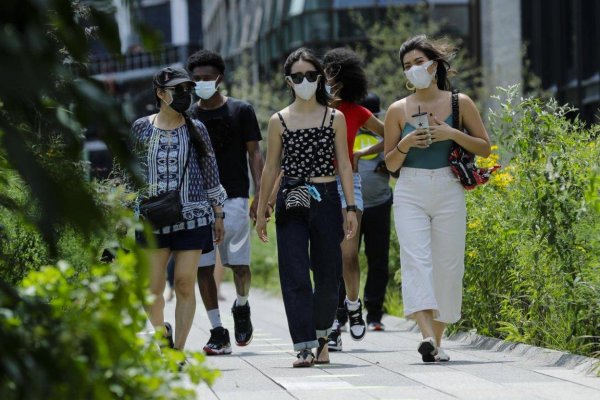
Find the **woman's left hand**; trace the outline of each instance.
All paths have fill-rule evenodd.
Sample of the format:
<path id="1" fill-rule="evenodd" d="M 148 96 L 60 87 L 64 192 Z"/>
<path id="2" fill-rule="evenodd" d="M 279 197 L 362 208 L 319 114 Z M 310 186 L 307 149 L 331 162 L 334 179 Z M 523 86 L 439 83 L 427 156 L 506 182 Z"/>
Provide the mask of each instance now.
<path id="1" fill-rule="evenodd" d="M 357 212 L 352 212 L 347 212 L 346 217 L 346 224 L 345 228 L 346 240 L 349 240 L 353 238 L 356 234 L 357 229 L 358 225 L 356 213 Z"/>
<path id="2" fill-rule="evenodd" d="M 219 244 L 222 243 L 224 236 L 225 232 L 224 223 L 224 219 L 222 218 L 215 218 L 214 227 L 214 236 L 213 240 L 215 244 Z"/>
<path id="3" fill-rule="evenodd" d="M 445 122 L 440 120 L 435 116 L 432 117 L 436 125 L 432 125 L 428 128 L 431 134 L 431 143 L 433 143 L 448 140 L 454 140 L 455 135 L 457 131 L 452 127 Z"/>

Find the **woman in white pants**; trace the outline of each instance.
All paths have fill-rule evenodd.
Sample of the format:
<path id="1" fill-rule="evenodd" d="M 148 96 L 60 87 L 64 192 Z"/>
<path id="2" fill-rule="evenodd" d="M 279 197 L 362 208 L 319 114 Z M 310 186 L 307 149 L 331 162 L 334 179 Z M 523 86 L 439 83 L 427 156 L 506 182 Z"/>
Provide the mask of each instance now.
<path id="1" fill-rule="evenodd" d="M 405 317 L 415 319 L 424 337 L 417 348 L 424 362 L 449 361 L 448 357 L 441 347 L 441 339 L 447 324 L 457 322 L 461 316 L 466 224 L 466 213 L 464 189 L 449 167 L 449 156 L 453 142 L 478 156 L 487 157 L 490 153 L 490 140 L 477 109 L 471 99 L 463 93 L 459 95 L 459 124 L 468 134 L 453 128 L 451 95 L 448 74 L 451 70 L 447 59 L 452 55 L 452 46 L 445 42 L 429 40 L 424 34 L 407 40 L 400 48 L 400 60 L 407 79 L 407 88 L 415 93 L 392 104 L 388 110 L 385 120 L 385 151 L 387 168 L 392 171 L 401 170 L 394 192 L 394 213 L 396 230 L 399 240 L 402 277 L 402 291 Z"/>

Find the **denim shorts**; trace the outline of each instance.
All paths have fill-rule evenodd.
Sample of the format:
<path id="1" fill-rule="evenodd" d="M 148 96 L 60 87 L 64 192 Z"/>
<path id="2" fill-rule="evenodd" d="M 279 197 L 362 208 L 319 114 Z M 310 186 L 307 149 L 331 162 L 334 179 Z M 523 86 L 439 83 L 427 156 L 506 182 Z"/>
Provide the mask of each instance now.
<path id="1" fill-rule="evenodd" d="M 353 182 L 355 203 L 356 207 L 362 212 L 364 209 L 364 205 L 362 196 L 362 192 L 361 177 L 359 173 L 353 173 Z M 339 174 L 336 179 L 337 181 L 337 185 L 341 200 L 342 208 L 345 209 L 347 205 L 343 190 Z"/>
<path id="2" fill-rule="evenodd" d="M 158 249 L 167 248 L 173 251 L 202 250 L 203 254 L 213 250 L 213 237 L 211 225 L 205 225 L 194 229 L 174 231 L 164 234 L 154 234 L 156 247 L 149 244 L 144 236 L 144 232 L 136 231 L 136 241 L 142 248 L 156 248 Z"/>

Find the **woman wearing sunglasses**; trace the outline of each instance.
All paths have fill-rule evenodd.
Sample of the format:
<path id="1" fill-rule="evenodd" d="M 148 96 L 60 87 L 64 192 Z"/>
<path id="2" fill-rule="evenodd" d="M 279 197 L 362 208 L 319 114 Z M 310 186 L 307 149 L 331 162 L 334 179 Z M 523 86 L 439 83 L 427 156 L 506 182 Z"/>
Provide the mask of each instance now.
<path id="1" fill-rule="evenodd" d="M 475 104 L 467 95 L 459 94 L 457 124 L 469 133 L 453 128 L 453 101 L 448 76 L 451 71 L 448 60 L 453 52 L 453 46 L 443 41 L 431 41 L 423 34 L 405 41 L 400 48 L 400 61 L 407 79 L 407 88 L 415 92 L 389 106 L 385 121 L 385 160 L 389 171 L 401 170 L 394 191 L 394 217 L 400 249 L 403 306 L 406 317 L 415 319 L 423 338 L 417 348 L 424 362 L 449 361 L 449 357 L 440 346 L 446 324 L 457 322 L 461 316 L 466 224 L 466 210 L 464 189 L 450 168 L 449 157 L 454 142 L 476 155 L 487 157 L 490 153 L 490 140 Z"/>
<path id="2" fill-rule="evenodd" d="M 367 109 L 359 104 L 367 96 L 367 78 L 362 66 L 362 61 L 359 56 L 350 49 L 342 48 L 335 48 L 326 53 L 324 57 L 324 68 L 327 74 L 327 80 L 333 100 L 331 105 L 343 113 L 346 118 L 348 157 L 353 166 L 353 185 L 357 210 L 358 232 L 364 207 L 361 184 L 361 177 L 358 171 L 358 161 L 360 157 L 381 152 L 384 144 L 381 142 L 359 152 L 353 153 L 355 139 L 359 129 L 363 128 L 383 137 L 384 129 L 383 123 Z M 358 253 L 359 249 L 359 234 L 352 239 L 342 243 L 343 273 L 339 291 L 338 307 L 332 332 L 329 336 L 329 349 L 336 351 L 342 351 L 341 328 L 349 320 L 350 334 L 353 340 L 362 340 L 366 332 L 365 322 L 362 315 L 362 303 L 359 298 L 360 282 L 360 273 Z M 340 193 L 342 202 L 341 206 L 345 209 L 346 203 L 339 180 L 338 189 Z M 348 215 L 344 212 L 344 218 Z"/>
<path id="3" fill-rule="evenodd" d="M 146 308 L 150 321 L 157 331 L 163 332 L 169 346 L 176 349 L 183 350 L 195 313 L 195 278 L 200 255 L 213 249 L 213 241 L 218 244 L 223 238 L 223 219 L 222 206 L 227 195 L 220 183 L 216 161 L 207 131 L 199 121 L 191 119 L 185 114 L 191 103 L 194 84 L 185 70 L 178 68 L 164 68 L 154 76 L 153 85 L 158 113 L 136 120 L 132 127 L 135 143 L 135 149 L 147 184 L 140 191 L 141 202 L 139 206 L 140 215 L 153 225 L 153 238 L 148 242 L 142 232 L 136 232 L 136 239 L 143 248 L 150 265 L 150 289 L 156 300 Z M 174 338 L 171 325 L 164 322 L 164 302 L 163 295 L 167 264 L 171 255 L 175 262 L 174 274 L 176 301 Z M 148 204 L 160 203 L 155 199 L 164 199 L 171 194 L 179 208 L 168 225 L 158 222 L 156 212 L 148 209 Z M 214 240 L 211 225 L 215 225 Z"/>
<path id="4" fill-rule="evenodd" d="M 315 363 L 329 363 L 327 340 L 337 307 L 338 280 L 341 273 L 341 242 L 344 238 L 344 226 L 336 180 L 336 164 L 348 204 L 348 215 L 345 231 L 347 240 L 355 236 L 357 224 L 352 183 L 352 167 L 347 156 L 346 125 L 343 114 L 326 106 L 330 100 L 325 88 L 325 75 L 320 63 L 310 50 L 301 47 L 288 57 L 284 66 L 285 79 L 292 92 L 294 100 L 290 105 L 272 116 L 269 122 L 267 156 L 261 183 L 261 193 L 271 193 L 281 170 L 282 176 L 276 202 L 276 225 L 280 283 L 290 332 L 297 356 L 294 367 L 308 367 Z M 269 195 L 260 195 L 256 229 L 261 240 L 267 242 L 265 211 Z M 311 268 L 313 273 L 314 289 L 310 277 Z M 316 354 L 311 353 L 313 348 L 317 348 Z"/>

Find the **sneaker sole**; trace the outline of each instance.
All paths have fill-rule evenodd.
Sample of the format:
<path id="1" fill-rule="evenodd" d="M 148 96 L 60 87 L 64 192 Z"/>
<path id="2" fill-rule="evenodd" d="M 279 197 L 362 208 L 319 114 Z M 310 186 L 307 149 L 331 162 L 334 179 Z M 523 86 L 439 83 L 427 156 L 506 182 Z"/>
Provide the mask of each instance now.
<path id="1" fill-rule="evenodd" d="M 342 346 L 334 346 L 328 345 L 329 347 L 329 351 L 339 352 L 343 351 Z"/>
<path id="2" fill-rule="evenodd" d="M 249 340 L 245 342 L 238 342 L 236 339 L 236 345 L 240 347 L 244 347 L 248 345 L 252 342 L 253 336 L 251 336 Z"/>
<path id="3" fill-rule="evenodd" d="M 232 353 L 231 347 L 223 349 L 219 350 L 211 349 L 213 348 L 204 347 L 203 350 L 207 356 L 227 355 Z"/>
<path id="4" fill-rule="evenodd" d="M 419 346 L 417 351 L 421 354 L 423 363 L 424 362 L 434 362 L 436 361 L 435 357 L 431 354 L 435 349 L 433 345 L 431 343 L 427 342 L 422 342 Z"/>

